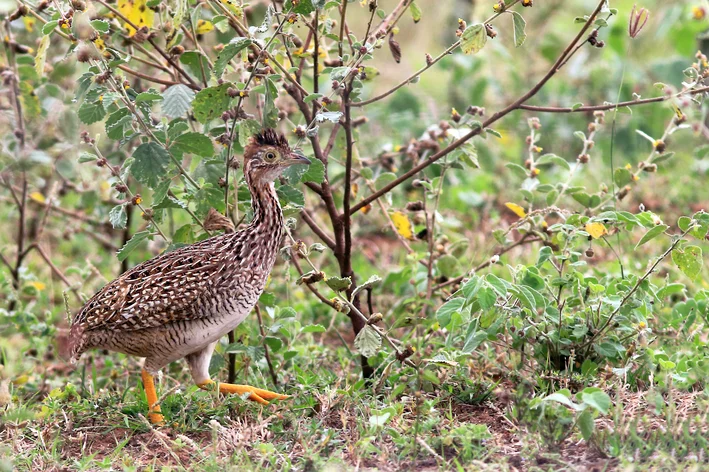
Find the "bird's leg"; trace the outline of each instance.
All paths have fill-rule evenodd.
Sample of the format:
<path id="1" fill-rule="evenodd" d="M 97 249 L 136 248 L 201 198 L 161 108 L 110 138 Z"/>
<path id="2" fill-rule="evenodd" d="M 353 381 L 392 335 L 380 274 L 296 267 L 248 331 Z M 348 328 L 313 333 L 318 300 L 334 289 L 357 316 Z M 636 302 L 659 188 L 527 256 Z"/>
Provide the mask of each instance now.
<path id="1" fill-rule="evenodd" d="M 235 394 L 242 395 L 248 393 L 250 400 L 255 401 L 266 406 L 269 401 L 277 399 L 285 399 L 289 398 L 288 396 L 246 385 L 240 385 L 225 383 L 216 383 L 210 379 L 209 372 L 209 364 L 217 341 L 215 341 L 202 349 L 189 355 L 185 358 L 190 368 L 192 376 L 196 385 L 205 390 L 209 390 L 218 389 L 219 392 L 225 394 Z"/>
<path id="2" fill-rule="evenodd" d="M 164 423 L 164 416 L 160 413 L 161 409 L 158 403 L 158 399 L 154 383 L 153 376 L 143 368 L 141 374 L 147 401 L 149 406 L 149 411 L 148 415 L 152 424 L 160 425 Z"/>
<path id="3" fill-rule="evenodd" d="M 242 395 L 246 393 L 250 393 L 248 399 L 259 403 L 263 405 L 268 405 L 270 401 L 277 399 L 285 399 L 290 398 L 289 396 L 254 387 L 247 385 L 243 385 L 224 383 L 216 383 L 210 379 L 196 384 L 203 389 L 211 389 L 216 384 L 220 393 L 227 394 L 235 394 Z"/>

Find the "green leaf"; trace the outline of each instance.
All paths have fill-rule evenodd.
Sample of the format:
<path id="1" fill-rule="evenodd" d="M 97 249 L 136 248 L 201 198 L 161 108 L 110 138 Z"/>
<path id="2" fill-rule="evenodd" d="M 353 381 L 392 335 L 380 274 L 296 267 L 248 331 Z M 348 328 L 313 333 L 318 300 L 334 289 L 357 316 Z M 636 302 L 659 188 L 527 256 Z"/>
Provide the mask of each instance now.
<path id="1" fill-rule="evenodd" d="M 477 148 L 471 142 L 467 142 L 454 151 L 452 158 L 454 159 L 458 159 L 462 162 L 469 167 L 474 168 L 480 168 L 478 160 L 478 155 Z"/>
<path id="2" fill-rule="evenodd" d="M 278 109 L 275 104 L 275 101 L 278 97 L 278 90 L 274 82 L 269 78 L 267 78 L 263 81 L 265 86 L 263 120 L 264 127 L 275 128 L 278 122 Z"/>
<path id="3" fill-rule="evenodd" d="M 90 25 L 98 32 L 102 34 L 108 33 L 110 28 L 108 22 L 101 20 L 92 20 L 91 22 L 90 20 Z"/>
<path id="4" fill-rule="evenodd" d="M 210 76 L 209 62 L 207 58 L 201 51 L 188 51 L 184 53 L 179 57 L 179 61 L 186 66 L 187 69 L 196 77 L 201 78 L 203 71 L 208 80 Z"/>
<path id="5" fill-rule="evenodd" d="M 176 138 L 170 146 L 170 150 L 178 157 L 185 153 L 196 155 L 202 157 L 210 157 L 214 155 L 214 147 L 211 139 L 203 134 L 195 132 L 182 134 Z"/>
<path id="6" fill-rule="evenodd" d="M 171 181 L 170 179 L 166 179 L 161 182 L 154 188 L 152 205 L 150 206 L 154 207 L 158 205 L 163 202 L 163 200 L 167 197 L 170 187 Z"/>
<path id="7" fill-rule="evenodd" d="M 463 33 L 460 40 L 460 47 L 465 54 L 474 54 L 480 51 L 485 45 L 487 38 L 487 34 L 484 26 L 481 22 L 467 27 Z"/>
<path id="8" fill-rule="evenodd" d="M 273 352 L 278 352 L 281 348 L 283 344 L 281 340 L 279 338 L 270 336 L 265 336 L 264 338 L 264 342 L 268 347 L 272 349 Z"/>
<path id="9" fill-rule="evenodd" d="M 672 259 L 681 271 L 691 279 L 694 279 L 700 272 L 703 266 L 702 249 L 697 246 L 686 246 L 683 248 L 676 248 L 672 253 Z"/>
<path id="10" fill-rule="evenodd" d="M 154 189 L 158 184 L 166 175 L 167 171 L 167 167 L 170 162 L 170 155 L 166 150 L 156 143 L 152 142 L 142 144 L 134 151 L 133 155 L 134 161 L 131 167 L 131 174 L 141 183 L 147 185 Z"/>
<path id="11" fill-rule="evenodd" d="M 409 10 L 411 15 L 414 22 L 414 23 L 418 23 L 421 20 L 422 16 L 422 12 L 420 8 L 416 3 L 415 1 L 412 1 L 409 7 Z"/>
<path id="12" fill-rule="evenodd" d="M 515 46 L 520 47 L 525 41 L 527 36 L 525 30 L 526 26 L 526 22 L 520 13 L 514 11 L 510 11 L 513 17 L 514 36 Z"/>
<path id="13" fill-rule="evenodd" d="M 298 165 L 293 165 L 286 168 L 282 175 L 286 182 L 290 185 L 294 185 L 300 182 L 303 176 L 308 171 L 309 165 L 305 164 L 296 164 Z"/>
<path id="14" fill-rule="evenodd" d="M 219 54 L 214 64 L 214 74 L 217 78 L 221 77 L 230 61 L 241 51 L 252 44 L 252 40 L 245 37 L 235 37 L 225 46 Z"/>
<path id="15" fill-rule="evenodd" d="M 471 332 L 466 338 L 464 345 L 461 352 L 468 354 L 472 353 L 481 343 L 487 339 L 487 332 L 481 330 Z"/>
<path id="16" fill-rule="evenodd" d="M 539 157 L 537 161 L 537 165 L 552 164 L 558 165 L 568 171 L 571 169 L 570 164 L 563 158 L 554 154 L 545 154 Z"/>
<path id="17" fill-rule="evenodd" d="M 323 182 L 325 178 L 325 168 L 323 163 L 318 159 L 311 159 L 311 164 L 307 167 L 307 171 L 305 173 L 301 178 L 301 182 L 313 182 L 319 184 Z"/>
<path id="18" fill-rule="evenodd" d="M 466 299 L 461 297 L 457 297 L 450 300 L 445 303 L 437 310 L 436 314 L 436 318 L 441 327 L 446 327 L 450 323 L 453 313 L 460 312 L 463 308 L 466 302 Z"/>
<path id="19" fill-rule="evenodd" d="M 205 124 L 212 120 L 221 116 L 223 112 L 229 109 L 231 98 L 226 91 L 233 86 L 231 83 L 225 83 L 218 86 L 210 87 L 203 89 L 195 95 L 192 104 L 195 118 L 201 123 Z"/>
<path id="20" fill-rule="evenodd" d="M 148 91 L 149 92 L 143 92 L 138 94 L 135 99 L 135 103 L 139 103 L 159 101 L 163 100 L 163 95 L 156 92 L 152 92 Z"/>
<path id="21" fill-rule="evenodd" d="M 109 221 L 114 229 L 125 229 L 127 222 L 127 213 L 125 208 L 125 204 L 121 204 L 114 207 L 110 210 L 109 215 Z"/>
<path id="22" fill-rule="evenodd" d="M 105 117 L 106 113 L 105 109 L 101 100 L 97 100 L 93 102 L 86 101 L 81 105 L 78 111 L 78 116 L 81 121 L 85 124 L 91 124 L 100 121 Z"/>
<path id="23" fill-rule="evenodd" d="M 589 409 L 582 411 L 577 420 L 577 423 L 581 432 L 582 436 L 584 440 L 589 441 L 593 435 L 595 425 L 593 417 Z"/>
<path id="24" fill-rule="evenodd" d="M 285 6 L 285 10 L 295 13 L 303 15 L 307 15 L 315 11 L 312 0 L 299 0 L 295 2 L 295 6 L 292 5 L 294 4 L 293 0 L 287 0 Z"/>
<path id="25" fill-rule="evenodd" d="M 146 239 L 150 234 L 150 232 L 146 230 L 141 232 L 135 233 L 132 238 L 128 241 L 126 243 L 117 253 L 118 260 L 122 262 L 122 261 L 126 259 L 130 253 L 138 247 L 142 241 Z"/>
<path id="26" fill-rule="evenodd" d="M 485 311 L 493 307 L 497 299 L 497 295 L 495 291 L 488 287 L 481 287 L 478 293 L 477 298 L 481 306 Z"/>
<path id="27" fill-rule="evenodd" d="M 609 408 L 611 404 L 611 399 L 605 392 L 595 387 L 586 387 L 581 393 L 581 399 L 583 403 L 592 407 L 602 414 L 607 414 Z"/>
<path id="28" fill-rule="evenodd" d="M 395 173 L 390 172 L 386 172 L 379 175 L 375 180 L 375 187 L 378 191 L 398 178 Z"/>
<path id="29" fill-rule="evenodd" d="M 161 105 L 162 112 L 168 117 L 173 118 L 183 116 L 188 112 L 195 97 L 195 92 L 184 84 L 178 84 L 170 87 L 163 92 L 163 102 Z"/>
<path id="30" fill-rule="evenodd" d="M 450 254 L 446 254 L 441 256 L 436 262 L 436 267 L 439 273 L 444 276 L 448 278 L 452 278 L 457 275 L 459 271 L 459 267 L 458 258 Z"/>
<path id="31" fill-rule="evenodd" d="M 199 217 L 204 217 L 212 207 L 221 213 L 224 211 L 224 191 L 220 188 L 219 188 L 209 183 L 202 186 L 202 187 L 194 196 L 195 209 L 196 213 Z"/>
<path id="32" fill-rule="evenodd" d="M 629 183 L 633 180 L 632 173 L 628 169 L 624 168 L 617 168 L 614 172 L 614 180 L 616 185 L 620 187 L 624 186 Z"/>
<path id="33" fill-rule="evenodd" d="M 338 292 L 346 290 L 351 286 L 352 282 L 350 277 L 338 277 L 334 276 L 332 277 L 328 277 L 326 280 L 327 285 L 334 291 Z"/>
<path id="34" fill-rule="evenodd" d="M 661 224 L 652 228 L 648 231 L 645 234 L 637 244 L 634 249 L 636 249 L 641 246 L 663 233 L 670 227 L 666 225 Z"/>
<path id="35" fill-rule="evenodd" d="M 314 325 L 310 325 L 306 326 L 301 329 L 301 333 L 321 333 L 326 331 L 326 328 L 320 324 L 316 324 Z"/>
<path id="36" fill-rule="evenodd" d="M 95 154 L 86 152 L 82 152 L 79 157 L 78 160 L 79 163 L 92 162 L 96 161 L 99 158 Z"/>
<path id="37" fill-rule="evenodd" d="M 352 293 L 352 298 L 354 301 L 354 297 L 363 290 L 370 288 L 375 285 L 381 282 L 383 280 L 377 275 L 372 275 L 369 279 L 362 284 L 355 288 Z"/>
<path id="38" fill-rule="evenodd" d="M 58 24 L 58 20 L 51 20 L 53 21 L 48 21 L 42 28 L 42 34 L 47 35 L 51 34 Z"/>
<path id="39" fill-rule="evenodd" d="M 552 401 L 560 403 L 573 409 L 577 411 L 583 411 L 584 407 L 573 402 L 564 392 L 560 391 L 561 392 L 556 392 L 549 395 L 543 398 L 543 401 Z"/>
<path id="40" fill-rule="evenodd" d="M 378 351 L 382 344 L 382 338 L 371 325 L 365 325 L 357 335 L 354 342 L 355 347 L 363 357 L 373 357 Z"/>
<path id="41" fill-rule="evenodd" d="M 303 207 L 305 202 L 303 192 L 289 185 L 282 185 L 277 189 L 277 193 L 281 200 L 286 204 L 290 204 L 294 205 L 298 207 Z"/>
<path id="42" fill-rule="evenodd" d="M 132 112 L 127 108 L 120 108 L 120 109 L 112 113 L 107 119 L 105 124 L 106 134 L 110 139 L 119 140 L 123 138 L 127 129 L 131 127 L 133 120 Z"/>
<path id="43" fill-rule="evenodd" d="M 528 177 L 528 173 L 526 169 L 518 164 L 512 163 L 508 163 L 504 166 L 512 171 L 515 175 L 522 179 L 526 179 Z"/>

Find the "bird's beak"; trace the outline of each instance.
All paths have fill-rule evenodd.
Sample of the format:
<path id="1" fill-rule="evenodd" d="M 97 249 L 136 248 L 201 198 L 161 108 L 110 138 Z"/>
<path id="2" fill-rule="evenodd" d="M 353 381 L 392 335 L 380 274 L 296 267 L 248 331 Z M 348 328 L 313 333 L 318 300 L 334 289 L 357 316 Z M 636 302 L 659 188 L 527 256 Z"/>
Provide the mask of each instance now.
<path id="1" fill-rule="evenodd" d="M 287 166 L 296 165 L 300 164 L 301 165 L 308 165 L 312 162 L 307 158 L 299 151 L 292 151 L 290 155 L 290 159 L 287 160 L 283 163 Z"/>

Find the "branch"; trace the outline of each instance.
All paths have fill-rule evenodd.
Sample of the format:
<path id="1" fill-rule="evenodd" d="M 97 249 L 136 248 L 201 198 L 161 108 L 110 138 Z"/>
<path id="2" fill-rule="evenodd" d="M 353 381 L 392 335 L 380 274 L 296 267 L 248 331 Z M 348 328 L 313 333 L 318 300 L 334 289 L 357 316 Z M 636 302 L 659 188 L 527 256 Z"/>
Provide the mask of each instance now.
<path id="1" fill-rule="evenodd" d="M 436 57 L 431 60 L 427 65 L 414 73 L 403 81 L 387 91 L 381 94 L 367 100 L 352 103 L 351 105 L 355 107 L 361 107 L 375 102 L 387 97 L 404 86 L 408 84 L 434 65 L 457 48 L 460 46 L 460 40 L 458 40 Z M 483 22 L 485 24 L 491 23 L 495 19 L 502 14 L 502 12 L 493 15 Z M 509 9 L 521 0 L 516 0 L 506 6 L 506 11 Z"/>
<path id="2" fill-rule="evenodd" d="M 195 90 L 201 90 L 201 87 L 181 68 L 179 64 L 174 61 L 172 56 L 167 53 L 164 49 L 157 44 L 153 38 L 148 37 L 147 40 L 159 54 L 187 80 L 189 86 Z M 137 31 L 140 28 L 127 18 L 119 11 L 107 3 L 103 0 L 96 0 L 96 2 L 102 5 L 123 21 L 129 25 Z"/>
<path id="3" fill-rule="evenodd" d="M 475 273 L 487 267 L 493 263 L 489 257 L 486 261 L 480 264 L 466 274 L 459 276 L 437 285 L 432 290 L 433 292 L 460 282 L 472 273 Z M 526 233 L 516 242 L 495 252 L 494 254 L 499 256 L 504 254 L 516 247 L 526 244 L 541 241 L 541 238 L 529 238 L 530 233 Z"/>
<path id="4" fill-rule="evenodd" d="M 522 104 L 534 96 L 551 78 L 558 71 L 559 67 L 571 52 L 595 19 L 606 0 L 601 0 L 596 8 L 577 35 L 565 49 L 554 64 L 541 80 L 526 93 L 502 110 L 498 111 L 479 127 L 474 129 L 465 135 L 420 164 L 411 169 L 373 194 L 367 197 L 351 208 L 351 214 L 356 212 L 396 187 L 465 143 L 473 137 L 480 134 L 482 130 L 488 127 L 511 112 L 520 108 Z"/>
<path id="5" fill-rule="evenodd" d="M 602 105 L 586 106 L 582 106 L 577 108 L 565 107 L 536 106 L 532 105 L 520 105 L 519 109 L 545 113 L 567 113 L 586 112 L 612 110 L 618 107 L 628 107 L 662 102 L 685 95 L 695 95 L 703 93 L 709 93 L 709 86 L 689 90 L 685 90 L 671 95 L 626 101 L 617 103 L 606 103 Z"/>
<path id="6" fill-rule="evenodd" d="M 696 224 L 693 224 L 676 239 L 670 246 L 651 266 L 636 282 L 634 286 L 630 290 L 623 298 L 619 304 L 610 315 L 602 327 L 587 341 L 580 347 L 582 348 L 588 346 L 603 333 L 604 330 L 609 326 L 611 322 L 642 284 L 655 270 L 658 265 L 670 254 L 689 232 L 696 228 Z"/>

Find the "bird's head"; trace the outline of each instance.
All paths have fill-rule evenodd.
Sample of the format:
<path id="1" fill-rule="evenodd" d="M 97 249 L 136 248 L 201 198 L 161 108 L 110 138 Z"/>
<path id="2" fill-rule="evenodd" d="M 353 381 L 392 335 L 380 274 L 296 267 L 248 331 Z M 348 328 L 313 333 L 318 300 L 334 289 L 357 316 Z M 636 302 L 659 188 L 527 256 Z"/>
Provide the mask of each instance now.
<path id="1" fill-rule="evenodd" d="M 252 183 L 264 183 L 271 182 L 278 178 L 287 167 L 298 164 L 310 164 L 309 160 L 297 150 L 291 149 L 285 136 L 272 129 L 268 128 L 253 136 L 245 149 L 244 156 L 244 173 Z"/>

